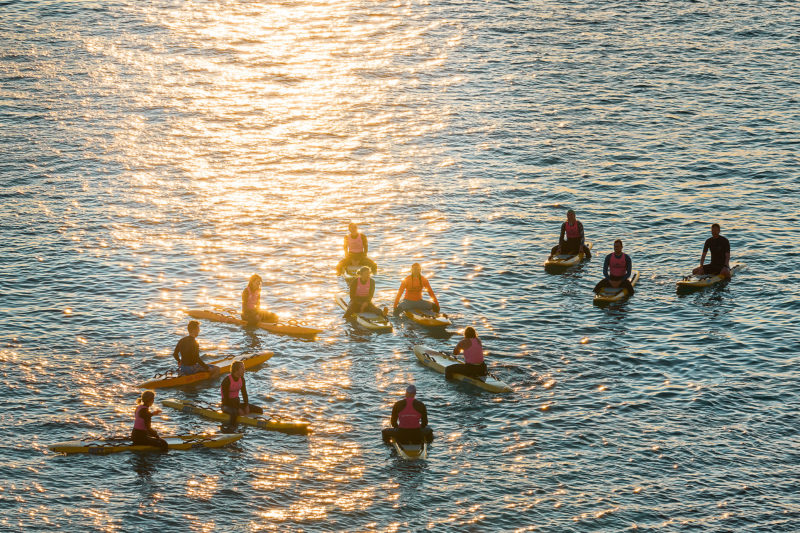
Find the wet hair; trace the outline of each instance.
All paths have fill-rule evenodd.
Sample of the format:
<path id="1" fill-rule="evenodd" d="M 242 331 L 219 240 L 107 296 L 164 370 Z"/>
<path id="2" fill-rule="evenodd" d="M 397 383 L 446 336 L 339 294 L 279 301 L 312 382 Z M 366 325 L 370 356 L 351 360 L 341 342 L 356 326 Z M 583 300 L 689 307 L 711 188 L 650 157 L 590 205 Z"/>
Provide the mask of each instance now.
<path id="1" fill-rule="evenodd" d="M 420 272 L 418 276 L 417 277 L 420 281 L 421 283 L 421 266 L 419 263 L 416 263 L 412 264 L 412 273 L 411 275 L 413 280 L 414 272 L 413 274 L 414 267 L 416 267 L 420 268 Z"/>
<path id="2" fill-rule="evenodd" d="M 620 239 L 618 239 L 614 241 L 614 245 L 616 245 L 618 242 L 621 246 L 622 244 L 622 240 Z"/>
<path id="3" fill-rule="evenodd" d="M 716 227 L 718 231 L 719 230 L 721 229 L 719 224 L 717 223 L 713 223 L 711 227 L 712 227 L 712 230 L 715 226 Z"/>
<path id="4" fill-rule="evenodd" d="M 360 274 L 366 271 L 368 271 L 371 269 L 367 266 L 361 266 L 363 267 L 359 268 L 358 273 Z"/>
<path id="5" fill-rule="evenodd" d="M 145 403 L 154 401 L 155 395 L 154 391 L 150 390 L 145 390 L 137 400 L 137 405 L 145 404 Z"/>
<path id="6" fill-rule="evenodd" d="M 242 361 L 238 360 L 234 361 L 231 365 L 231 373 L 233 373 L 236 369 L 240 367 L 244 370 L 244 364 Z"/>
<path id="7" fill-rule="evenodd" d="M 467 338 L 477 338 L 476 330 L 472 327 L 467 327 L 464 332 L 464 337 Z"/>
<path id="8" fill-rule="evenodd" d="M 188 331 L 192 331 L 194 329 L 199 329 L 200 325 L 198 321 L 194 320 L 193 320 L 188 323 L 187 328 Z"/>
<path id="9" fill-rule="evenodd" d="M 253 274 L 250 278 L 248 284 L 248 288 L 250 288 L 256 281 L 261 282 L 263 282 L 262 278 L 257 274 Z"/>
<path id="10" fill-rule="evenodd" d="M 575 215 L 575 211 L 571 209 L 567 211 L 567 215 L 568 217 L 571 213 L 571 215 Z"/>

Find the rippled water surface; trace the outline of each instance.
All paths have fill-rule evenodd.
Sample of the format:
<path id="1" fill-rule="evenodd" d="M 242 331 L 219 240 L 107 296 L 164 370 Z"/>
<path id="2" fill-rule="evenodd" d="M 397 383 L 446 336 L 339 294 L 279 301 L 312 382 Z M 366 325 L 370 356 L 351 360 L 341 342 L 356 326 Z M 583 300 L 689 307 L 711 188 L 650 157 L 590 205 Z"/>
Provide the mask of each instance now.
<path id="1" fill-rule="evenodd" d="M 0 358 L 2 374 L 0 529 L 84 531 L 346 530 L 559 531 L 796 531 L 800 525 L 798 486 L 798 301 L 800 8 L 793 2 L 437 2 L 33 1 L 0 3 Z M 235 306 L 247 278 L 257 271 L 265 280 L 262 302 L 280 314 L 326 328 L 314 342 L 204 321 L 199 342 L 207 356 L 274 351 L 275 357 L 247 378 L 251 399 L 273 412 L 308 418 L 315 430 L 308 438 L 247 428 L 245 438 L 230 448 L 153 455 L 63 456 L 46 450 L 51 442 L 128 433 L 139 382 L 173 366 L 172 348 L 185 330 L 187 309 Z M 348 222 L 359 222 L 378 264 L 377 299 L 387 305 L 413 261 L 421 262 L 454 326 L 450 334 L 434 334 L 398 321 L 391 334 L 366 334 L 343 322 L 332 298 L 346 286 L 333 273 Z M 515 390 L 501 397 L 453 384 L 415 362 L 413 344 L 450 350 L 468 324 L 479 329 L 492 369 Z M 404 463 L 380 443 L 380 430 L 408 382 L 416 383 L 437 437 L 427 462 Z M 682 297 L 673 284 L 697 264 L 711 222 L 719 222 L 744 270 L 727 285 Z M 621 306 L 595 307 L 590 292 L 617 237 L 642 274 L 635 296 Z M 598 256 L 564 275 L 548 275 L 541 267 L 568 208 L 576 209 Z M 218 429 L 211 421 L 172 411 L 156 422 L 162 434 Z M 158 396 L 216 401 L 214 384 L 159 391 Z"/>

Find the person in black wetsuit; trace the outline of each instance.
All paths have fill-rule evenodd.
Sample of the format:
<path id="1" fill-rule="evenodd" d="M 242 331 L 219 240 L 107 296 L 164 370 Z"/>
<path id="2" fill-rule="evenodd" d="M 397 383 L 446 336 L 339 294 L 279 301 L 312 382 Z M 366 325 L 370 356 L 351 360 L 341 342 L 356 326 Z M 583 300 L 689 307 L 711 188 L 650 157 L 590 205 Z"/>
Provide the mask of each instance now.
<path id="1" fill-rule="evenodd" d="M 179 340 L 174 350 L 173 355 L 179 366 L 179 374 L 182 375 L 192 374 L 203 371 L 211 372 L 215 377 L 219 372 L 219 368 L 214 365 L 208 365 L 200 358 L 199 351 L 199 345 L 196 338 L 199 334 L 200 327 L 198 322 L 193 320 L 189 322 L 187 327 L 189 334 Z"/>
<path id="2" fill-rule="evenodd" d="M 711 231 L 712 237 L 706 240 L 704 246 L 700 261 L 700 266 L 693 270 L 693 275 L 700 275 L 707 274 L 712 275 L 721 274 L 726 277 L 730 277 L 730 244 L 727 238 L 720 235 L 720 224 L 714 223 L 711 227 Z M 708 264 L 704 264 L 705 259 L 708 251 L 711 251 L 711 262 Z"/>
<path id="3" fill-rule="evenodd" d="M 382 439 L 385 444 L 391 444 L 391 438 L 402 444 L 407 443 L 419 444 L 424 441 L 429 443 L 433 441 L 433 433 L 428 423 L 426 406 L 420 401 L 415 399 L 416 389 L 415 385 L 409 385 L 406 390 L 405 398 L 395 403 L 393 407 L 390 422 L 391 428 L 382 429 Z"/>
<path id="4" fill-rule="evenodd" d="M 222 410 L 230 415 L 229 421 L 227 426 L 223 425 L 223 432 L 230 433 L 235 431 L 239 415 L 258 414 L 263 414 L 262 408 L 249 403 L 249 400 L 244 377 L 245 369 L 244 364 L 240 361 L 235 361 L 231 367 L 231 373 L 223 379 L 220 387 L 221 395 L 221 406 Z M 242 402 L 239 399 L 239 393 L 241 390 Z"/>
<path id="5" fill-rule="evenodd" d="M 587 260 L 591 258 L 591 250 L 585 245 L 584 230 L 582 223 L 576 219 L 576 213 L 571 209 L 567 211 L 567 221 L 562 223 L 558 245 L 552 248 L 550 258 L 556 255 L 577 255 L 582 250 Z"/>
<path id="6" fill-rule="evenodd" d="M 151 426 L 151 416 L 160 414 L 161 410 L 157 408 L 153 411 L 149 411 L 154 402 L 155 394 L 151 389 L 143 392 L 141 396 L 137 401 L 137 406 L 134 415 L 134 425 L 131 434 L 131 438 L 134 445 L 145 445 L 158 447 L 164 452 L 168 451 L 168 444 L 165 440 L 160 438 L 157 432 Z"/>

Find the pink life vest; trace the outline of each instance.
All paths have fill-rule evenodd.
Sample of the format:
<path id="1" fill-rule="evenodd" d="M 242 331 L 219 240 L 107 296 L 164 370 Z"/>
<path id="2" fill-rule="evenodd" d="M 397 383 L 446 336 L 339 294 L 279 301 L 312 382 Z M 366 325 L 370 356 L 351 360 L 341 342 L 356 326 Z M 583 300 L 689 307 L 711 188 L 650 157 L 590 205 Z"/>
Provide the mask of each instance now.
<path id="1" fill-rule="evenodd" d="M 484 362 L 483 354 L 482 345 L 479 339 L 473 338 L 470 345 L 464 352 L 464 358 L 466 364 L 480 364 Z"/>
<path id="2" fill-rule="evenodd" d="M 406 397 L 406 405 L 400 412 L 398 416 L 398 426 L 403 429 L 419 429 L 421 425 L 421 419 L 422 415 L 413 407 L 414 398 Z"/>
<path id="3" fill-rule="evenodd" d="M 364 252 L 363 241 L 362 236 L 359 232 L 355 238 L 351 237 L 349 233 L 347 236 L 348 242 L 348 249 L 350 253 L 360 253 Z"/>
<path id="4" fill-rule="evenodd" d="M 229 375 L 229 388 L 227 392 L 223 389 L 221 389 L 222 400 L 223 402 L 228 399 L 238 398 L 241 389 L 243 384 L 243 377 L 238 380 L 235 380 L 232 375 Z"/>
<path id="5" fill-rule="evenodd" d="M 141 404 L 136 407 L 134 417 L 134 424 L 133 429 L 147 431 L 147 426 L 146 421 L 140 415 L 139 417 L 140 410 L 145 409 L 149 409 L 147 405 Z"/>
<path id="6" fill-rule="evenodd" d="M 260 291 L 251 291 L 249 285 L 246 289 L 247 293 L 248 293 L 246 303 L 246 310 L 254 310 L 258 308 L 260 303 Z"/>
<path id="7" fill-rule="evenodd" d="M 565 231 L 567 239 L 576 239 L 580 237 L 580 233 L 579 228 L 577 220 L 574 225 L 570 225 L 568 221 L 565 224 Z"/>
<path id="8" fill-rule="evenodd" d="M 618 257 L 612 253 L 610 258 L 609 265 L 609 272 L 610 276 L 619 277 L 624 277 L 627 272 L 627 267 L 626 256 L 624 253 Z"/>
<path id="9" fill-rule="evenodd" d="M 369 296 L 371 284 L 371 280 L 368 279 L 366 283 L 362 284 L 360 276 L 356 280 L 356 291 L 355 293 L 357 297 L 362 298 L 368 298 Z"/>

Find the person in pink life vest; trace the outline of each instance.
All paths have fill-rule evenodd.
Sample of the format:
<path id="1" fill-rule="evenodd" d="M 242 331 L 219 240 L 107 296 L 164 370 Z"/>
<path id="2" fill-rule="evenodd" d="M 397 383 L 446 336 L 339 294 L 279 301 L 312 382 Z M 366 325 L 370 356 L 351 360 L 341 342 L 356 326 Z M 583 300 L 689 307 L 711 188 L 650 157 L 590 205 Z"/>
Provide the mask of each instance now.
<path id="1" fill-rule="evenodd" d="M 374 275 L 378 272 L 376 263 L 367 257 L 368 249 L 367 237 L 358 231 L 358 226 L 354 223 L 349 223 L 349 234 L 344 237 L 344 247 L 345 257 L 336 266 L 337 275 L 342 275 L 346 267 L 349 265 L 357 266 L 362 265 L 368 266 Z"/>
<path id="2" fill-rule="evenodd" d="M 391 444 L 392 438 L 401 444 L 420 444 L 424 441 L 429 443 L 433 441 L 433 432 L 428 423 L 426 406 L 420 401 L 415 399 L 417 388 L 413 385 L 409 385 L 406 390 L 405 398 L 395 403 L 393 407 L 390 422 L 391 428 L 382 429 L 382 439 L 385 444 Z"/>
<path id="3" fill-rule="evenodd" d="M 168 444 L 165 440 L 160 438 L 156 430 L 151 427 L 151 416 L 161 414 L 161 409 L 149 410 L 154 403 L 155 393 L 150 390 L 145 390 L 137 401 L 137 406 L 134 412 L 134 423 L 131 436 L 134 445 L 146 445 L 160 448 L 164 452 L 168 451 Z"/>
<path id="4" fill-rule="evenodd" d="M 260 302 L 262 282 L 262 278 L 255 273 L 250 279 L 248 284 L 242 293 L 242 310 L 241 314 L 242 320 L 247 322 L 248 327 L 254 327 L 260 322 L 269 322 L 273 323 L 278 321 L 278 317 L 276 314 L 260 308 Z"/>
<path id="5" fill-rule="evenodd" d="M 228 433 L 235 432 L 238 416 L 252 414 L 263 414 L 262 408 L 249 403 L 248 395 L 244 376 L 245 370 L 244 364 L 240 361 L 235 361 L 231 367 L 231 373 L 223 379 L 220 387 L 221 397 L 221 406 L 222 410 L 230 415 L 228 424 L 223 426 L 222 431 Z M 242 400 L 240 403 L 239 396 L 241 391 Z"/>
<path id="6" fill-rule="evenodd" d="M 403 280 L 396 296 L 393 307 L 395 315 L 403 311 L 415 309 L 438 312 L 439 310 L 439 303 L 427 279 L 421 275 L 421 267 L 419 263 L 413 263 L 411 269 L 411 274 Z M 422 299 L 422 293 L 423 287 L 432 299 L 432 303 Z M 405 297 L 401 302 L 401 298 L 405 292 Z"/>
<path id="7" fill-rule="evenodd" d="M 464 352 L 464 364 L 455 364 L 445 367 L 445 378 L 449 380 L 453 379 L 453 374 L 460 374 L 471 377 L 480 377 L 488 374 L 488 370 L 484 360 L 482 342 L 477 336 L 475 329 L 471 327 L 467 327 L 464 332 L 464 337 L 456 346 L 453 351 L 454 356 Z"/>
<path id="8" fill-rule="evenodd" d="M 195 338 L 199 335 L 200 327 L 199 322 L 192 320 L 187 324 L 188 335 L 180 339 L 176 345 L 173 352 L 173 356 L 178 363 L 179 375 L 185 375 L 192 374 L 203 371 L 211 372 L 213 376 L 219 375 L 219 367 L 212 365 L 208 365 L 201 359 L 199 351 L 199 344 Z"/>
<path id="9" fill-rule="evenodd" d="M 582 249 L 586 260 L 591 259 L 591 253 L 589 248 L 585 245 L 584 234 L 584 229 L 582 223 L 576 219 L 575 212 L 571 209 L 567 211 L 567 218 L 566 222 L 562 223 L 559 240 L 559 244 L 552 248 L 550 258 L 556 255 L 577 255 Z"/>
<path id="10" fill-rule="evenodd" d="M 375 283 L 371 276 L 369 267 L 363 266 L 359 271 L 359 275 L 350 282 L 350 302 L 343 316 L 346 320 L 354 313 L 370 312 L 380 315 L 386 316 L 387 310 L 382 310 L 378 308 L 372 303 L 372 299 L 375 289 Z"/>
<path id="11" fill-rule="evenodd" d="M 634 289 L 629 279 L 632 272 L 632 263 L 630 257 L 622 252 L 623 245 L 621 240 L 617 239 L 614 243 L 614 252 L 606 256 L 603 269 L 604 278 L 594 287 L 594 292 L 598 294 L 606 287 L 610 286 L 614 288 L 621 287 L 628 292 L 629 297 L 634 294 Z"/>

